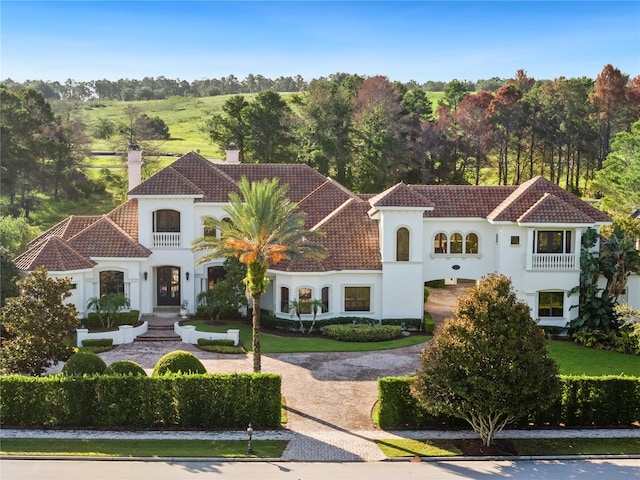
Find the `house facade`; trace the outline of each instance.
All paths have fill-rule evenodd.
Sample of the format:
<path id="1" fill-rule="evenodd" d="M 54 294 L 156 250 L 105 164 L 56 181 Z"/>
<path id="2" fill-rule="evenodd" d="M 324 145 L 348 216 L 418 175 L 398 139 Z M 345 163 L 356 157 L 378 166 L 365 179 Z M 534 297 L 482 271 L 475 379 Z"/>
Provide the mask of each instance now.
<path id="1" fill-rule="evenodd" d="M 209 160 L 191 151 L 145 181 L 140 181 L 142 151 L 132 147 L 128 160 L 130 188 L 127 201 L 105 216 L 71 216 L 38 237 L 14 263 L 25 273 L 43 265 L 53 277 L 70 277 L 73 287 L 71 300 L 84 317 L 89 298 L 116 291 L 126 293 L 132 308 L 146 313 L 178 307 L 186 301 L 191 312 L 195 311 L 197 293 L 214 287 L 223 274 L 224 258 L 200 265 L 197 254 L 191 251 L 192 242 L 198 237 L 218 234 L 204 230 L 203 217 L 214 216 L 224 220 L 229 192 L 239 192 L 238 183 L 244 176 L 250 181 L 277 178 L 289 187 L 288 196 L 306 215 L 306 228 L 325 232 L 320 241 L 329 253 L 323 260 L 283 261 L 268 270 L 269 286 L 262 299 L 262 307 L 283 318 L 289 318 L 289 301 L 319 299 L 325 304 L 318 318 L 361 316 L 377 319 L 423 318 L 423 289 L 426 281 L 445 279 L 451 283 L 459 279 L 476 280 L 494 271 L 511 277 L 517 296 L 529 304 L 532 316 L 542 324 L 563 326 L 577 315 L 578 296 L 568 292 L 579 283 L 581 237 L 587 228 L 596 228 L 612 222 L 608 216 L 540 176 L 518 186 L 443 186 L 398 184 L 377 195 L 359 195 L 302 164 L 241 164 L 236 150 L 229 149 L 226 161 Z"/>

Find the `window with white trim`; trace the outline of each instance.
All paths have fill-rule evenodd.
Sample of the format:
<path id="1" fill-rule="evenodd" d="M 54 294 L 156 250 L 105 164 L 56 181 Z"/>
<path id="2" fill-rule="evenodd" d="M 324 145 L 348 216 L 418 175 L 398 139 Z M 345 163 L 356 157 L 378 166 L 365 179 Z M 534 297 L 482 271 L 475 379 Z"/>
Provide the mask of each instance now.
<path id="1" fill-rule="evenodd" d="M 410 257 L 409 253 L 410 239 L 410 235 L 409 230 L 405 227 L 400 227 L 396 232 L 396 261 L 409 261 Z"/>
<path id="2" fill-rule="evenodd" d="M 437 233 L 434 238 L 434 254 L 447 254 L 447 241 L 448 241 L 446 233 Z"/>
<path id="3" fill-rule="evenodd" d="M 564 317 L 564 292 L 560 291 L 547 291 L 538 293 L 538 318 L 547 317 Z"/>
<path id="4" fill-rule="evenodd" d="M 344 306 L 345 311 L 370 311 L 371 287 L 357 286 L 350 286 L 344 288 Z"/>
<path id="5" fill-rule="evenodd" d="M 310 303 L 312 298 L 312 288 L 303 287 L 298 289 L 298 314 L 311 314 L 311 307 Z"/>

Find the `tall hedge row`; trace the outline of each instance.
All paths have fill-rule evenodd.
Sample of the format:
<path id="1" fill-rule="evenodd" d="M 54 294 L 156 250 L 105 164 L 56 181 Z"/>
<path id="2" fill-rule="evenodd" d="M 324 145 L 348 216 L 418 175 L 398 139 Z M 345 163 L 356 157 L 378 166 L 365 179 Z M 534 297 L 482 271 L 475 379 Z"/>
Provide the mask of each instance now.
<path id="1" fill-rule="evenodd" d="M 8 376 L 0 377 L 0 423 L 5 426 L 124 427 L 148 428 L 153 427 L 188 427 L 205 428 L 232 427 L 245 428 L 249 422 L 260 428 L 277 428 L 280 424 L 281 390 L 281 377 L 273 374 L 215 374 L 187 375 L 176 374 L 159 377 L 102 375 L 78 377 L 71 377 L 59 375 L 44 377 Z"/>
<path id="2" fill-rule="evenodd" d="M 563 387 L 562 398 L 545 412 L 533 412 L 529 418 L 522 420 L 522 424 L 580 427 L 628 426 L 640 420 L 640 378 L 619 376 L 596 377 L 576 376 L 560 376 Z M 432 429 L 468 427 L 468 423 L 458 418 L 431 415 L 420 404 L 417 398 L 411 395 L 410 386 L 414 377 L 387 377 L 378 379 L 379 423 L 382 428 L 421 428 Z"/>

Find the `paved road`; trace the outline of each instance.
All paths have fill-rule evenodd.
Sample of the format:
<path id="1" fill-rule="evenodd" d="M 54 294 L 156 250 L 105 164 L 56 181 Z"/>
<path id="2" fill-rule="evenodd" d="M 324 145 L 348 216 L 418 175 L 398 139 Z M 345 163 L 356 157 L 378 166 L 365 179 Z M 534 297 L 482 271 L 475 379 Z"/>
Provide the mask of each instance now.
<path id="1" fill-rule="evenodd" d="M 640 460 L 607 459 L 603 460 L 504 461 L 457 461 L 413 463 L 409 462 L 327 463 L 253 462 L 230 462 L 218 463 L 205 461 L 195 462 L 166 461 L 146 462 L 124 461 L 79 461 L 73 460 L 59 461 L 43 460 L 31 461 L 3 460 L 0 475 L 1 480 L 87 480 L 118 480 L 125 479 L 148 480 L 189 480 L 207 478 L 255 480 L 324 480 L 328 479 L 345 480 L 387 480 L 392 478 L 405 479 L 417 478 L 435 480 L 444 480 L 509 478 L 513 480 L 530 479 L 558 480 L 581 479 L 622 479 L 629 480 L 640 479 Z"/>

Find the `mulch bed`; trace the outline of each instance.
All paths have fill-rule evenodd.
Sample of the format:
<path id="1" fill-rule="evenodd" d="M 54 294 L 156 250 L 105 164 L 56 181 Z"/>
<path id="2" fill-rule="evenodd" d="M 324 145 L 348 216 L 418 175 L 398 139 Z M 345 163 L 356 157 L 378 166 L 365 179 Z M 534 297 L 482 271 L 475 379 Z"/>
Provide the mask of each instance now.
<path id="1" fill-rule="evenodd" d="M 488 447 L 484 446 L 479 438 L 474 438 L 472 439 L 462 439 L 452 440 L 453 444 L 462 451 L 462 456 L 516 456 L 520 454 L 513 443 L 510 439 L 495 439 L 492 445 Z"/>

